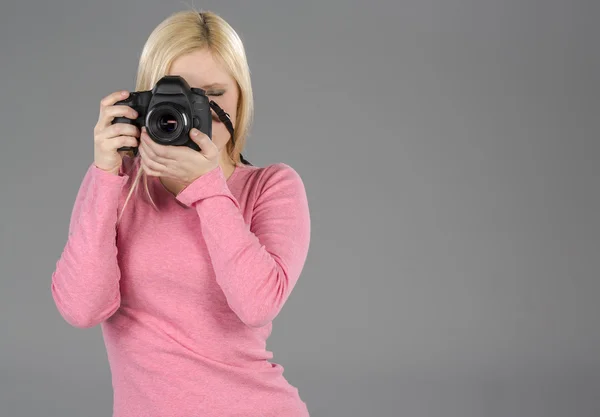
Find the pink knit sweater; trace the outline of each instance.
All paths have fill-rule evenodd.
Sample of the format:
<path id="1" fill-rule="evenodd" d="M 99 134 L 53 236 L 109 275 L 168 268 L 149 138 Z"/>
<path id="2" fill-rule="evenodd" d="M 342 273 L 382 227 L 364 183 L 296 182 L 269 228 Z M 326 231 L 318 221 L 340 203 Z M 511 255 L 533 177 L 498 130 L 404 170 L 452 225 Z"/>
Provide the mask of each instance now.
<path id="1" fill-rule="evenodd" d="M 120 175 L 110 174 L 91 164 L 84 177 L 72 211 L 67 242 L 52 277 L 51 292 L 59 314 L 72 326 L 85 329 L 100 324 L 106 347 L 114 391 L 113 417 L 308 417 L 308 410 L 299 393 L 283 376 L 283 366 L 268 360 L 274 356 L 265 346 L 272 329 L 272 321 L 279 313 L 299 278 L 307 256 L 310 237 L 310 220 L 306 193 L 300 176 L 289 166 L 282 163 L 261 167 L 239 165 L 227 181 L 220 167 L 200 177 L 176 196 L 168 192 L 156 177 L 148 177 L 148 186 L 159 211 L 149 203 L 142 181 L 138 185 L 139 193 L 130 199 L 118 227 L 117 218 L 139 166 L 139 158 L 125 157 Z"/>

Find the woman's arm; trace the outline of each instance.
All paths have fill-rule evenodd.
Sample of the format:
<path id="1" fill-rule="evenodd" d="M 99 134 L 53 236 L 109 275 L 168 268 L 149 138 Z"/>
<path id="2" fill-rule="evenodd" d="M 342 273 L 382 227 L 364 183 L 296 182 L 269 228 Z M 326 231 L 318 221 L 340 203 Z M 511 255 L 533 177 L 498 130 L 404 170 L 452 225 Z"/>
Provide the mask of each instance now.
<path id="1" fill-rule="evenodd" d="M 116 234 L 117 211 L 122 187 L 128 179 L 128 175 L 117 175 L 104 171 L 91 163 L 84 177 L 77 195 L 71 215 L 67 242 L 52 274 L 51 291 L 56 306 L 62 317 L 71 325 L 80 328 L 87 328 L 95 326 L 112 315 L 120 305 L 120 291 L 119 287 L 120 273 L 117 261 Z"/>
<path id="2" fill-rule="evenodd" d="M 200 219 L 202 234 L 208 248 L 218 282 L 224 292 L 229 305 L 242 321 L 252 327 L 262 327 L 277 316 L 298 280 L 307 256 L 310 238 L 310 221 L 308 203 L 303 183 L 299 175 L 288 165 L 281 163 L 269 166 L 263 170 L 257 199 L 254 208 L 250 226 L 245 223 L 238 203 L 229 190 L 222 170 L 220 166 L 197 179 L 177 195 L 178 201 L 195 208 Z"/>

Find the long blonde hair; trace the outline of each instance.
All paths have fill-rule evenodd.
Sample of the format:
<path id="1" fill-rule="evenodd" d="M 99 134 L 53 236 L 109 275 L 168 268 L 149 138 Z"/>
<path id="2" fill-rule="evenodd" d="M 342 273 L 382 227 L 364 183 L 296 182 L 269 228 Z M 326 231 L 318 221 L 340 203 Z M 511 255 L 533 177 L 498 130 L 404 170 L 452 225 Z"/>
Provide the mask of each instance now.
<path id="1" fill-rule="evenodd" d="M 199 49 L 207 48 L 237 82 L 239 93 L 233 141 L 228 142 L 226 148 L 227 154 L 231 162 L 236 165 L 240 163 L 240 155 L 244 148 L 253 116 L 253 97 L 249 69 L 244 47 L 242 41 L 234 29 L 222 18 L 213 12 L 193 9 L 174 13 L 161 22 L 150 34 L 143 48 L 139 61 L 135 90 L 139 91 L 152 89 L 156 82 L 169 72 L 172 64 L 177 58 Z M 157 209 L 148 188 L 147 176 L 140 165 L 117 220 L 119 221 L 141 178 L 143 178 L 146 192 L 153 206 Z M 139 165 L 139 154 L 134 161 L 133 166 Z"/>

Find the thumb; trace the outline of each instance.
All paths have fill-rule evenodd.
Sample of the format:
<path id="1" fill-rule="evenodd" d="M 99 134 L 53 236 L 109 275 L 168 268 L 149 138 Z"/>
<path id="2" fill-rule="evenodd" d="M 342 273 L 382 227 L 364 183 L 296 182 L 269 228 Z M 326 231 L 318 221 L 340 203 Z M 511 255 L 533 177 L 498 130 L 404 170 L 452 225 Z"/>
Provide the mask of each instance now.
<path id="1" fill-rule="evenodd" d="M 216 147 L 210 138 L 206 134 L 199 130 L 193 127 L 190 132 L 190 137 L 200 148 L 202 152 L 207 158 L 214 148 L 216 152 Z"/>
<path id="2" fill-rule="evenodd" d="M 192 128 L 190 131 L 190 137 L 196 144 L 200 145 L 203 143 L 205 143 L 205 139 L 208 139 L 206 135 L 202 132 L 196 128 Z"/>

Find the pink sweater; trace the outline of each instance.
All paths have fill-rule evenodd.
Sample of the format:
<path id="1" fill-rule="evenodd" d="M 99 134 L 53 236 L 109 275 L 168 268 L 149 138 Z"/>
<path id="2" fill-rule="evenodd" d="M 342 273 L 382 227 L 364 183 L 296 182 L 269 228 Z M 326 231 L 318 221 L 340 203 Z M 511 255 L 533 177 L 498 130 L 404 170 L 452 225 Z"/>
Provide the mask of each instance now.
<path id="1" fill-rule="evenodd" d="M 105 343 L 114 389 L 112 417 L 308 417 L 308 410 L 299 393 L 283 376 L 283 366 L 269 361 L 274 356 L 265 346 L 272 329 L 272 320 L 278 315 L 299 278 L 307 256 L 310 237 L 310 220 L 306 193 L 300 176 L 290 167 L 282 163 L 259 167 L 239 165 L 227 181 L 220 167 L 200 177 L 175 197 L 165 189 L 157 178 L 148 176 L 148 185 L 159 212 L 148 202 L 142 180 L 138 185 L 139 193 L 129 200 L 118 228 L 116 223 L 140 159 L 125 157 L 120 175 L 110 174 L 91 164 L 84 177 L 72 211 L 67 242 L 52 277 L 51 290 L 57 309 L 66 322 L 78 328 L 89 328 L 100 324 Z"/>

